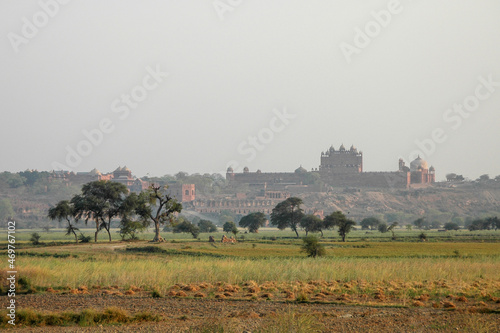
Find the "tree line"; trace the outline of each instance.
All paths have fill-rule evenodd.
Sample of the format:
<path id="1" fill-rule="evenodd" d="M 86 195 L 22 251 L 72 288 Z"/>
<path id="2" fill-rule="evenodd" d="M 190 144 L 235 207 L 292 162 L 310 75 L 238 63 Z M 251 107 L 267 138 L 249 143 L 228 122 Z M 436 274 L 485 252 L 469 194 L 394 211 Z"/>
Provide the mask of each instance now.
<path id="1" fill-rule="evenodd" d="M 172 224 L 176 214 L 181 212 L 183 206 L 163 188 L 152 185 L 148 190 L 138 194 L 129 192 L 126 186 L 120 183 L 108 181 L 95 181 L 83 185 L 81 193 L 74 196 L 69 200 L 62 200 L 48 210 L 48 217 L 53 220 L 67 221 L 67 235 L 74 235 L 76 243 L 78 240 L 77 232 L 78 228 L 74 225 L 82 219 L 86 224 L 93 223 L 95 227 L 94 239 L 97 243 L 98 234 L 103 230 L 108 234 L 109 241 L 113 240 L 110 230 L 112 220 L 120 218 L 120 232 L 122 236 L 129 235 L 133 238 L 137 231 L 153 225 L 155 234 L 153 240 L 157 242 L 163 240 L 160 235 L 160 226 L 168 222 Z"/>
<path id="2" fill-rule="evenodd" d="M 323 231 L 337 227 L 340 236 L 344 242 L 347 235 L 353 228 L 356 224 L 356 222 L 348 218 L 340 211 L 336 211 L 327 216 L 322 219 L 314 214 L 304 214 L 302 207 L 303 201 L 299 198 L 295 197 L 291 197 L 279 203 L 273 209 L 270 218 L 271 224 L 282 230 L 289 228 L 295 232 L 297 238 L 299 238 L 298 227 L 304 228 L 307 237 L 309 232 L 320 232 L 323 236 Z M 257 216 L 263 213 L 252 213 L 243 218 L 240 222 L 240 226 L 248 227 L 250 231 L 258 229 L 257 226 L 263 226 L 263 216 L 259 217 L 259 224 L 249 222 L 257 220 L 246 217 Z"/>
<path id="3" fill-rule="evenodd" d="M 48 210 L 48 217 L 53 220 L 67 221 L 66 234 L 74 236 L 76 241 L 85 239 L 83 235 L 78 236 L 76 223 L 83 221 L 86 225 L 91 224 L 95 225 L 94 241 L 97 242 L 98 234 L 102 231 L 106 232 L 110 241 L 112 240 L 111 229 L 112 220 L 120 219 L 120 234 L 123 240 L 128 237 L 133 239 L 137 238 L 137 233 L 152 225 L 154 229 L 154 242 L 164 241 L 160 235 L 160 227 L 164 226 L 163 231 L 172 231 L 176 233 L 189 233 L 196 239 L 200 232 L 217 232 L 217 226 L 208 220 L 200 220 L 197 226 L 178 214 L 182 212 L 182 204 L 169 194 L 167 188 L 153 185 L 147 190 L 138 194 L 129 192 L 126 186 L 120 183 L 109 181 L 95 181 L 83 185 L 80 194 L 75 195 L 69 200 L 62 200 Z M 301 206 L 303 202 L 300 198 L 291 197 L 275 205 L 270 216 L 270 223 L 281 230 L 289 228 L 299 237 L 299 228 L 304 229 L 306 238 L 309 233 L 319 232 L 323 237 L 323 231 L 336 228 L 344 243 L 347 235 L 357 223 L 340 211 L 336 211 L 322 218 L 312 214 L 305 214 Z M 266 215 L 261 212 L 253 212 L 241 218 L 239 225 L 252 233 L 256 232 L 267 223 Z M 375 217 L 370 217 L 362 220 L 360 224 L 363 230 L 377 230 L 381 232 L 392 232 L 394 239 L 394 229 L 400 224 L 396 221 L 388 225 Z M 496 217 L 474 220 L 469 226 L 469 230 L 487 230 L 500 228 L 500 219 Z M 427 229 L 435 226 L 424 218 L 419 218 L 412 223 L 419 229 Z M 238 228 L 234 222 L 228 221 L 223 224 L 223 231 L 238 234 Z M 459 230 L 458 224 L 450 222 L 443 225 L 446 230 Z"/>

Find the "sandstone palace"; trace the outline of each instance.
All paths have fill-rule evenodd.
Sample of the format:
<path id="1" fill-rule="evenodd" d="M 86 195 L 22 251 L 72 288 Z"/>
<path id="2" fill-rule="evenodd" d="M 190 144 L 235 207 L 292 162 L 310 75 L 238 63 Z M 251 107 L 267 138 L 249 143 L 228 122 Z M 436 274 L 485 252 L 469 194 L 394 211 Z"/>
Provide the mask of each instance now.
<path id="1" fill-rule="evenodd" d="M 327 151 L 321 153 L 320 163 L 319 168 L 313 170 L 309 172 L 305 169 L 301 167 L 292 172 L 265 173 L 258 170 L 255 172 L 250 172 L 246 166 L 242 173 L 235 173 L 231 167 L 227 168 L 226 179 L 231 182 L 246 183 L 254 186 L 271 185 L 306 185 L 310 183 L 311 178 L 315 178 L 319 177 L 324 183 L 333 187 L 376 188 L 408 188 L 412 186 L 424 186 L 435 182 L 435 170 L 432 166 L 429 168 L 427 162 L 419 157 L 410 163 L 410 167 L 407 167 L 402 159 L 399 160 L 399 167 L 397 171 L 389 172 L 363 172 L 363 153 L 353 146 L 347 149 L 342 144 L 337 151 L 332 145 Z"/>

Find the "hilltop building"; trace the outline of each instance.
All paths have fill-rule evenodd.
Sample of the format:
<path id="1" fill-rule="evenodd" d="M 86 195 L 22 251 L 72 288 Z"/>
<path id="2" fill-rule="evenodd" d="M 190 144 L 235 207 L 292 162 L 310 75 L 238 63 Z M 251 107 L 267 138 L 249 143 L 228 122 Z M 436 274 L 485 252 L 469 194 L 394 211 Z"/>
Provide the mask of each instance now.
<path id="1" fill-rule="evenodd" d="M 427 162 L 418 156 L 415 160 L 410 163 L 410 168 L 406 167 L 404 162 L 401 158 L 399 161 L 399 167 L 400 171 L 406 172 L 410 172 L 411 184 L 427 184 L 435 182 L 435 169 L 432 165 L 429 169 Z"/>
<path id="2" fill-rule="evenodd" d="M 264 173 L 259 170 L 255 172 L 250 172 L 246 166 L 242 173 L 235 173 L 232 167 L 227 168 L 226 179 L 231 182 L 236 183 L 244 183 L 253 186 L 268 186 L 279 185 L 282 187 L 290 187 L 307 184 L 317 175 L 324 183 L 334 187 L 390 188 L 408 188 L 413 184 L 431 184 L 435 182 L 435 170 L 432 166 L 428 168 L 427 162 L 419 157 L 410 163 L 410 168 L 406 167 L 402 159 L 399 162 L 399 170 L 391 172 L 363 172 L 363 153 L 352 145 L 349 150 L 342 144 L 337 151 L 333 146 L 321 153 L 319 168 L 309 172 L 301 166 L 293 172 Z"/>

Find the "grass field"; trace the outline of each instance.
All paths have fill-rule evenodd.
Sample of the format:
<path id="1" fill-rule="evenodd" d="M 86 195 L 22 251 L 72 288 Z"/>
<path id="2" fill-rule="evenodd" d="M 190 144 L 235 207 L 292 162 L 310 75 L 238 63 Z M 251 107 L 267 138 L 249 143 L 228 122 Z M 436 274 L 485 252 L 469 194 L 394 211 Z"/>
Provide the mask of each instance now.
<path id="1" fill-rule="evenodd" d="M 500 242 L 493 241 L 500 233 L 493 231 L 471 234 L 467 237 L 456 237 L 451 241 L 436 241 L 437 237 L 443 237 L 441 232 L 428 232 L 429 242 L 417 242 L 419 231 L 406 232 L 408 237 L 413 237 L 412 241 L 379 241 L 369 238 L 359 241 L 366 233 L 358 231 L 351 234 L 348 242 L 340 242 L 334 233 L 325 234 L 322 243 L 326 249 L 326 256 L 316 259 L 307 258 L 300 250 L 301 240 L 290 237 L 291 233 L 265 230 L 257 234 L 245 234 L 245 239 L 235 244 L 209 243 L 205 240 L 194 240 L 183 234 L 162 233 L 168 242 L 155 245 L 157 252 L 150 252 L 151 243 L 144 241 L 125 242 L 100 240 L 97 244 L 91 243 L 74 244 L 61 232 L 42 233 L 42 241 L 69 241 L 65 244 L 54 246 L 32 246 L 25 240 L 23 245 L 27 248 L 17 250 L 17 263 L 21 275 L 29 277 L 35 286 L 60 288 L 67 286 L 75 288 L 81 285 L 141 285 L 147 288 L 159 288 L 163 290 L 176 283 L 218 282 L 241 283 L 251 280 L 259 282 L 270 281 L 286 282 L 314 280 L 365 280 L 371 282 L 388 280 L 417 281 L 446 279 L 471 283 L 478 279 L 497 279 L 500 266 Z M 22 241 L 29 236 L 29 232 L 19 232 L 15 235 Z M 203 233 L 200 239 L 207 237 Z"/>
<path id="2" fill-rule="evenodd" d="M 235 244 L 208 243 L 208 234 L 202 234 L 198 240 L 183 234 L 162 233 L 167 242 L 154 244 L 144 240 L 125 242 L 117 240 L 108 243 L 103 232 L 98 243 L 76 243 L 60 231 L 41 233 L 43 245 L 33 246 L 29 241 L 30 231 L 16 232 L 16 262 L 19 278 L 25 278 L 25 292 L 72 294 L 128 295 L 139 289 L 146 297 L 154 292 L 161 296 L 196 298 L 265 299 L 277 301 L 312 301 L 357 304 L 384 304 L 390 306 L 456 306 L 457 302 L 470 305 L 488 307 L 489 311 L 498 311 L 500 300 L 500 231 L 467 232 L 450 232 L 426 231 L 428 242 L 418 242 L 420 231 L 400 231 L 395 240 L 375 232 L 356 231 L 350 234 L 346 242 L 341 242 L 334 232 L 328 231 L 320 242 L 326 249 L 326 255 L 319 258 L 309 258 L 299 249 L 303 241 L 288 231 L 282 232 L 268 229 L 256 234 L 247 234 Z M 0 278 L 5 282 L 6 268 L 0 272 Z M 152 239 L 152 234 L 145 233 L 141 238 Z M 6 251 L 2 249 L 2 260 L 7 261 Z M 87 234 L 93 234 L 93 230 L 83 230 Z M 217 240 L 223 233 L 215 233 Z M 5 241 L 0 246 L 7 247 Z"/>
<path id="3" fill-rule="evenodd" d="M 490 230 L 481 230 L 473 231 L 465 230 L 438 232 L 437 230 L 408 230 L 404 228 L 396 229 L 395 234 L 397 241 L 414 242 L 419 242 L 418 236 L 422 233 L 426 234 L 429 241 L 449 241 L 454 242 L 462 240 L 471 241 L 500 242 L 500 231 Z M 47 242 L 53 241 L 62 242 L 74 242 L 74 235 L 66 236 L 63 229 L 53 229 L 49 232 L 33 229 L 16 230 L 16 242 L 28 242 L 33 232 L 38 232 L 41 236 L 41 242 Z M 276 238 L 279 240 L 297 239 L 295 233 L 288 229 L 281 231 L 275 228 L 261 228 L 258 233 L 245 233 L 242 228 L 237 235 L 238 240 L 257 240 L 262 241 L 267 239 Z M 377 231 L 353 230 L 346 238 L 346 242 L 367 240 L 380 241 L 392 241 L 392 236 L 391 232 L 381 233 Z M 193 239 L 190 234 L 182 233 L 175 234 L 171 232 L 162 232 L 161 236 L 167 240 L 192 241 Z M 338 234 L 335 230 L 325 230 L 323 238 L 332 241 L 340 241 L 341 240 Z M 220 240 L 223 234 L 229 235 L 219 230 L 219 232 L 213 233 L 200 233 L 199 238 L 206 241 L 209 235 L 214 236 L 216 240 Z M 150 230 L 138 235 L 140 240 L 151 240 L 155 234 Z M 87 236 L 91 236 L 93 241 L 95 229 L 91 228 L 81 228 L 80 232 Z M 108 241 L 108 236 L 105 231 L 101 231 L 98 236 L 98 240 L 103 242 Z M 120 238 L 118 229 L 111 229 L 113 241 L 119 241 Z M 0 244 L 6 244 L 6 237 L 0 238 Z M 305 237 L 305 232 L 299 232 L 300 237 Z M 0 229 L 0 233 L 6 235 L 6 231 Z"/>

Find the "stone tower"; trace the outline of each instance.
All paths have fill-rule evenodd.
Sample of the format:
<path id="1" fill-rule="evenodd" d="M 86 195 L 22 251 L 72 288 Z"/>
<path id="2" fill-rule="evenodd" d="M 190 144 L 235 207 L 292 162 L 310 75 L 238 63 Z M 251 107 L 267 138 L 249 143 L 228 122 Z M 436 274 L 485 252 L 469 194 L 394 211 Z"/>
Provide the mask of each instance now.
<path id="1" fill-rule="evenodd" d="M 347 151 L 342 143 L 339 150 L 335 150 L 332 145 L 326 152 L 322 152 L 321 156 L 320 171 L 322 173 L 338 174 L 353 173 L 362 173 L 363 169 L 362 152 L 358 152 L 357 148 L 353 146 Z"/>

